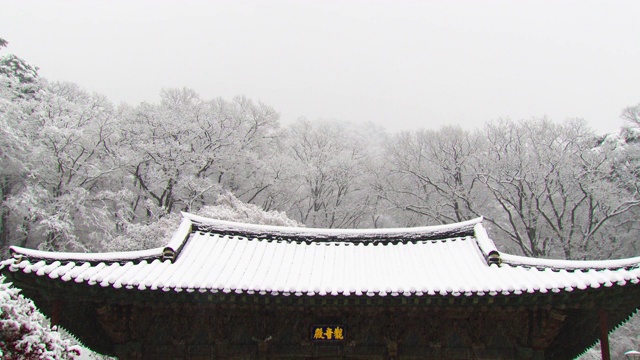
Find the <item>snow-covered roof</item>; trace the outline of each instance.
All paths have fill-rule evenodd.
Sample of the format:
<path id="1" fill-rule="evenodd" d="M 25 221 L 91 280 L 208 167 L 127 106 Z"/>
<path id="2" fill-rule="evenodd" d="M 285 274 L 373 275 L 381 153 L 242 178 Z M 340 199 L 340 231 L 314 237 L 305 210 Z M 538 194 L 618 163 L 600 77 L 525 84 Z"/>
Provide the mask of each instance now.
<path id="1" fill-rule="evenodd" d="M 82 283 L 94 286 L 133 289 L 142 291 L 235 293 L 294 296 L 475 296 L 517 295 L 527 293 L 569 292 L 591 288 L 609 287 L 640 283 L 640 257 L 620 260 L 594 261 L 572 261 L 536 259 L 500 253 L 482 226 L 482 218 L 450 225 L 414 228 L 353 230 L 295 228 L 255 225 L 221 221 L 185 214 L 182 223 L 166 247 L 134 252 L 86 254 L 49 252 L 12 247 L 13 258 L 0 262 L 0 269 L 43 277 L 58 281 Z"/>

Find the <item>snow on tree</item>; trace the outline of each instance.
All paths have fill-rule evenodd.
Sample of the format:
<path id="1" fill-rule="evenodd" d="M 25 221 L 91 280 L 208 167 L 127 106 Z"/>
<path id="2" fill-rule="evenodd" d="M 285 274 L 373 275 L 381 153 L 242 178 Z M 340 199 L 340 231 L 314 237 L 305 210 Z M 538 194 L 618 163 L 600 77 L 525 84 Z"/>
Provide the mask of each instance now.
<path id="1" fill-rule="evenodd" d="M 19 294 L 19 290 L 12 287 L 4 282 L 4 277 L 0 277 L 0 358 L 8 360 L 33 360 L 40 359 L 44 360 L 73 359 L 79 356 L 81 352 L 80 347 L 73 345 L 70 340 L 63 339 L 59 331 L 50 329 L 46 319 L 35 307 L 32 301 Z"/>
<path id="2" fill-rule="evenodd" d="M 0 56 L 0 198 L 2 202 L 0 206 L 0 250 L 5 249 L 11 240 L 10 229 L 10 210 L 7 205 L 7 201 L 11 196 L 22 184 L 28 174 L 24 164 L 29 155 L 32 145 L 30 136 L 24 130 L 28 115 L 36 103 L 42 89 L 42 85 L 38 77 L 36 68 L 17 56 L 11 54 Z M 6 47 L 8 42 L 0 37 L 0 49 Z"/>
<path id="3" fill-rule="evenodd" d="M 133 207 L 134 213 L 142 219 L 147 214 L 135 205 L 149 199 L 168 214 L 177 211 L 193 211 L 212 202 L 222 189 L 234 192 L 251 198 L 262 186 L 252 186 L 253 182 L 263 177 L 260 168 L 266 163 L 260 158 L 268 153 L 268 147 L 278 127 L 278 114 L 271 108 L 261 103 L 257 104 L 244 97 L 238 97 L 229 102 L 219 98 L 207 101 L 201 99 L 192 89 L 171 89 L 162 91 L 160 104 L 143 103 L 137 107 L 126 107 L 121 110 L 120 119 L 121 136 L 116 149 L 119 157 L 126 160 L 126 165 L 133 186 L 127 185 L 137 196 Z"/>
<path id="4" fill-rule="evenodd" d="M 626 122 L 632 126 L 636 128 L 640 127 L 640 103 L 636 104 L 637 105 L 627 107 L 623 110 L 621 114 L 621 118 Z"/>
<path id="5" fill-rule="evenodd" d="M 286 136 L 286 151 L 284 159 L 289 165 L 285 171 L 289 173 L 283 180 L 280 188 L 281 196 L 286 197 L 283 204 L 289 214 L 308 226 L 330 228 L 349 228 L 359 227 L 370 220 L 371 204 L 374 197 L 371 190 L 371 157 L 367 150 L 366 141 L 358 137 L 356 131 L 343 124 L 325 121 L 313 122 L 301 119 L 289 126 Z"/>
<path id="6" fill-rule="evenodd" d="M 483 212 L 493 225 L 525 255 L 539 257 L 559 257 L 567 259 L 604 258 L 623 255 L 612 230 L 618 225 L 617 221 L 640 206 L 640 193 L 634 184 L 634 170 L 624 163 L 617 161 L 618 156 L 614 148 L 606 147 L 594 151 L 594 134 L 583 121 L 575 120 L 559 124 L 543 119 L 516 122 L 504 121 L 487 125 L 488 149 L 484 152 L 477 179 L 484 185 L 494 199 L 492 207 L 485 208 Z"/>
<path id="7" fill-rule="evenodd" d="M 10 114 L 11 128 L 28 142 L 28 152 L 21 154 L 22 182 L 14 187 L 3 203 L 11 212 L 14 226 L 13 242 L 21 245 L 38 246 L 49 250 L 82 249 L 89 248 L 91 239 L 102 237 L 94 234 L 101 231 L 105 222 L 109 223 L 109 212 L 99 195 L 111 183 L 107 177 L 116 174 L 118 164 L 109 152 L 110 138 L 113 133 L 113 107 L 103 96 L 89 94 L 73 83 L 49 83 L 43 80 L 44 85 L 39 97 L 22 107 L 23 111 Z"/>
<path id="8" fill-rule="evenodd" d="M 640 159 L 639 154 L 629 157 L 629 150 L 622 154 L 614 144 L 607 143 L 595 149 L 596 137 L 581 121 L 569 121 L 559 125 L 545 118 L 517 122 L 506 120 L 491 123 L 475 135 L 456 129 L 401 134 L 390 139 L 386 147 L 388 161 L 378 177 L 379 194 L 395 207 L 400 217 L 404 212 L 412 222 L 452 222 L 482 215 L 492 227 L 499 244 L 524 255 L 538 257 L 558 257 L 567 259 L 608 258 L 612 256 L 625 256 L 630 238 L 625 231 L 614 232 L 614 229 L 632 229 L 633 223 L 629 218 L 640 206 L 636 159 Z M 417 213 L 421 218 L 412 219 Z"/>
<path id="9" fill-rule="evenodd" d="M 0 57 L 0 74 L 17 81 L 5 84 L 4 85 L 11 90 L 13 96 L 18 98 L 29 97 L 34 95 L 38 91 L 39 87 L 37 84 L 38 78 L 38 68 L 13 54 L 8 54 Z M 8 46 L 8 42 L 0 37 L 0 49 Z"/>
<path id="10" fill-rule="evenodd" d="M 256 205 L 244 203 L 238 199 L 231 193 L 225 193 L 218 196 L 216 204 L 204 207 L 200 209 L 197 214 L 206 217 L 222 220 L 248 223 L 253 224 L 293 227 L 299 227 L 303 225 L 294 220 L 288 218 L 284 212 L 274 211 L 265 211 Z"/>
<path id="11" fill-rule="evenodd" d="M 393 207 L 387 211 L 404 220 L 400 226 L 409 226 L 458 222 L 479 216 L 478 207 L 486 200 L 476 176 L 480 153 L 484 147 L 483 136 L 457 127 L 444 127 L 438 130 L 421 130 L 396 134 L 388 138 L 384 145 L 385 157 L 386 161 L 382 162 L 376 186 L 376 193 Z"/>
<path id="12" fill-rule="evenodd" d="M 598 138 L 578 120 L 558 125 L 546 119 L 495 122 L 473 133 L 456 128 L 402 133 L 388 137 L 383 147 L 362 129 L 334 123 L 301 120 L 280 131 L 276 110 L 246 98 L 202 100 L 192 89 L 164 90 L 159 104 L 122 105 L 117 111 L 105 97 L 83 91 L 76 84 L 49 82 L 38 77 L 37 68 L 12 54 L 0 58 L 0 251 L 13 244 L 57 250 L 133 250 L 165 245 L 179 224 L 181 210 L 219 219 L 285 226 L 299 226 L 282 212 L 266 210 L 279 209 L 307 226 L 328 227 L 406 226 L 453 222 L 482 214 L 493 228 L 496 239 L 526 255 L 580 259 L 638 255 L 639 250 L 637 217 L 640 207 L 640 104 L 625 108 L 620 116 L 629 124 L 619 134 Z M 8 44 L 0 38 L 0 50 Z"/>
<path id="13" fill-rule="evenodd" d="M 154 215 L 155 221 L 145 224 L 129 224 L 122 235 L 103 242 L 103 248 L 107 251 L 125 251 L 146 249 L 165 246 L 178 227 L 182 217 L 175 213 L 158 217 Z M 303 225 L 287 217 L 285 213 L 277 211 L 265 211 L 255 205 L 242 202 L 229 192 L 218 195 L 213 205 L 205 206 L 198 211 L 197 215 L 223 220 L 265 225 L 275 225 L 293 227 L 298 227 Z"/>

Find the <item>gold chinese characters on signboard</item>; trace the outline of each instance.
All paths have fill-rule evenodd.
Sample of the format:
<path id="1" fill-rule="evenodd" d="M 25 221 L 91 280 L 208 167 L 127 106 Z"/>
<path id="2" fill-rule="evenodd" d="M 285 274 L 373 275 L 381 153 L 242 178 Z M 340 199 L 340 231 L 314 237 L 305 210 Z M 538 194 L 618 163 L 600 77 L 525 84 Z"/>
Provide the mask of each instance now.
<path id="1" fill-rule="evenodd" d="M 313 325 L 311 328 L 311 340 L 316 341 L 344 341 L 346 336 L 345 326 L 341 325 Z"/>

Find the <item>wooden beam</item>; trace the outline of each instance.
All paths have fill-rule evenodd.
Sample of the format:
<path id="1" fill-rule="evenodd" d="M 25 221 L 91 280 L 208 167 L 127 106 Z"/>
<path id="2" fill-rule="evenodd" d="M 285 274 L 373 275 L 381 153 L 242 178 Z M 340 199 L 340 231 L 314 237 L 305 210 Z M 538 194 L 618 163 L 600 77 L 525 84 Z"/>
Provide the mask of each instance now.
<path id="1" fill-rule="evenodd" d="M 610 360 L 610 353 L 608 335 L 608 315 L 605 309 L 599 309 L 600 334 L 601 350 L 602 360 Z"/>

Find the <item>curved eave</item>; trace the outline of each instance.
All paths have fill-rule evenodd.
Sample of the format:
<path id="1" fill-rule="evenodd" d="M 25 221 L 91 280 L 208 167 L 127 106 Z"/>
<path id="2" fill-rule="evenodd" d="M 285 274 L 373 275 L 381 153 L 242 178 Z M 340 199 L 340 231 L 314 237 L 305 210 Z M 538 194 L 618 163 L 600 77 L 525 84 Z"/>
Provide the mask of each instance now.
<path id="1" fill-rule="evenodd" d="M 501 263 L 513 266 L 531 267 L 542 268 L 548 268 L 556 270 L 603 270 L 630 269 L 640 267 L 640 257 L 636 257 L 623 259 L 605 260 L 568 260 L 546 259 L 534 258 L 501 253 L 500 254 Z"/>
<path id="2" fill-rule="evenodd" d="M 475 297 L 570 292 L 640 283 L 640 258 L 598 261 L 575 261 L 536 259 L 500 253 L 482 226 L 480 218 L 457 224 L 414 228 L 351 230 L 294 228 L 245 224 L 209 219 L 185 213 L 183 220 L 166 247 L 138 251 L 111 253 L 59 253 L 12 247 L 13 258 L 0 263 L 0 271 L 13 273 L 13 277 L 33 276 L 108 288 L 148 291 L 251 294 L 284 296 L 413 297 Z M 290 241 L 298 238 L 312 239 L 315 241 Z M 381 241 L 355 241 L 369 238 Z M 395 238 L 401 241 L 388 241 Z"/>
<path id="3" fill-rule="evenodd" d="M 605 270 L 606 272 L 592 270 L 584 273 L 583 280 L 569 279 L 561 285 L 553 284 L 546 286 L 529 286 L 515 287 L 507 285 L 485 290 L 457 289 L 435 289 L 431 288 L 417 289 L 389 289 L 385 290 L 371 289 L 301 289 L 297 291 L 288 291 L 281 289 L 244 289 L 227 287 L 199 288 L 173 284 L 144 284 L 144 280 L 132 281 L 123 280 L 122 275 L 138 265 L 144 265 L 131 276 L 142 279 L 156 272 L 165 272 L 171 261 L 155 260 L 151 263 L 143 262 L 135 265 L 130 262 L 123 265 L 116 263 L 108 265 L 103 263 L 89 267 L 87 263 L 77 265 L 72 262 L 65 263 L 60 261 L 48 264 L 43 261 L 32 263 L 26 261 L 18 262 L 13 259 L 0 263 L 0 270 L 12 272 L 11 277 L 19 282 L 24 276 L 40 278 L 51 284 L 60 281 L 67 283 L 117 290 L 132 290 L 142 293 L 226 294 L 295 297 L 310 298 L 314 297 L 327 298 L 434 298 L 467 298 L 508 297 L 530 295 L 573 293 L 591 290 L 637 286 L 640 282 L 640 270 L 628 271 L 623 269 L 616 271 Z"/>
<path id="4" fill-rule="evenodd" d="M 333 244 L 300 244 L 259 240 L 245 240 L 195 233 L 176 262 L 158 259 L 137 261 L 92 263 L 85 261 L 46 260 L 13 258 L 0 263 L 0 269 L 11 274 L 14 278 L 36 276 L 50 282 L 69 282 L 106 288 L 125 289 L 147 292 L 224 293 L 311 297 L 317 296 L 378 297 L 477 297 L 570 292 L 640 284 L 640 268 L 592 269 L 559 270 L 546 267 L 512 265 L 506 266 L 489 265 L 484 260 L 473 237 L 395 245 Z M 281 268 L 271 264 L 283 264 Z"/>
<path id="5" fill-rule="evenodd" d="M 71 262 L 86 262 L 90 263 L 111 262 L 123 262 L 138 261 L 161 258 L 163 253 L 163 248 L 154 248 L 145 250 L 121 252 L 87 253 L 69 252 L 58 252 L 35 250 L 11 245 L 10 249 L 12 256 L 20 261 L 25 258 L 36 260 Z"/>
<path id="6" fill-rule="evenodd" d="M 486 235 L 482 227 L 482 217 L 459 223 L 443 225 L 405 228 L 369 229 L 331 229 L 301 228 L 250 224 L 219 220 L 199 216 L 182 212 L 183 219 L 180 225 L 166 246 L 157 248 L 136 251 L 91 253 L 45 251 L 25 248 L 11 245 L 10 250 L 13 256 L 20 259 L 26 258 L 51 262 L 56 261 L 89 262 L 93 263 L 106 262 L 120 262 L 137 261 L 158 259 L 175 261 L 188 239 L 189 235 L 194 229 L 250 239 L 260 239 L 281 240 L 299 242 L 356 242 L 375 244 L 380 243 L 384 244 L 388 243 L 407 242 L 422 240 L 433 240 L 472 235 L 480 229 Z M 481 247 L 486 256 L 490 252 Z M 489 239 L 490 247 L 496 248 Z"/>

